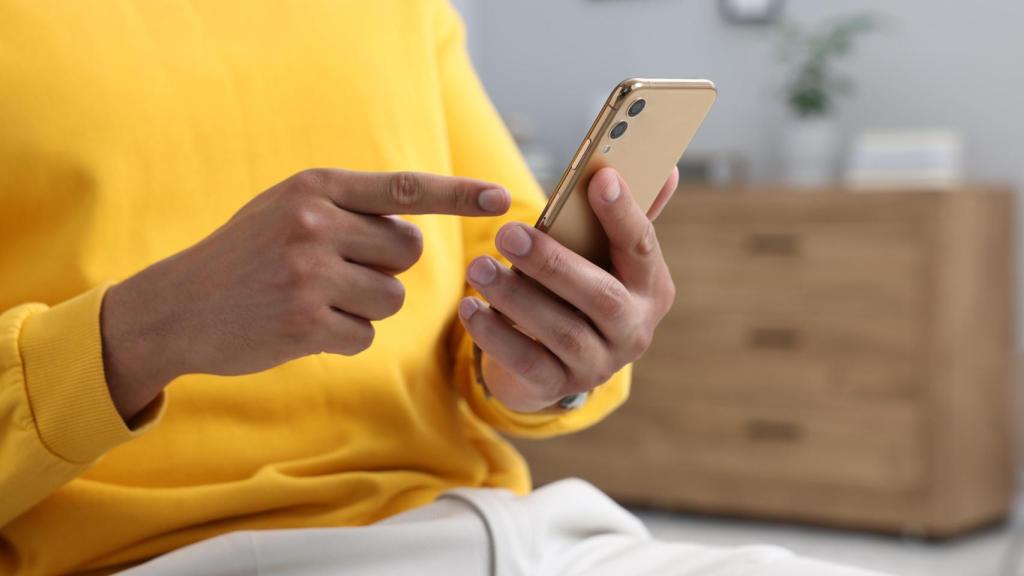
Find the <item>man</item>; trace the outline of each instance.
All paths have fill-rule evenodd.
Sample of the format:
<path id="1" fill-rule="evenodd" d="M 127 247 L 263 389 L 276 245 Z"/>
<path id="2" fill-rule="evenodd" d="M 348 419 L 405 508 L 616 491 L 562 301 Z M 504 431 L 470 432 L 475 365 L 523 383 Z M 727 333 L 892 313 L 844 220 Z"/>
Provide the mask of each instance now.
<path id="1" fill-rule="evenodd" d="M 570 432 L 597 422 L 627 397 L 628 364 L 642 353 L 675 294 L 650 223 L 676 186 L 672 176 L 651 215 L 642 214 L 618 175 L 605 170 L 591 182 L 590 199 L 613 244 L 614 269 L 601 271 L 528 226 L 543 204 L 540 194 L 467 62 L 459 20 L 443 0 L 378 0 L 371 2 L 276 3 L 272 2 L 0 3 L 0 270 L 0 560 L 2 574 L 107 573 L 165 555 L 135 569 L 139 574 L 473 572 L 534 573 L 604 566 L 656 567 L 745 562 L 777 571 L 808 565 L 774 549 L 720 553 L 650 542 L 639 523 L 583 483 L 568 482 L 518 500 L 531 486 L 523 461 L 494 431 L 536 438 Z M 542 530 L 537 550 L 517 550 L 530 530 Z M 562 398 L 589 392 L 582 407 L 566 406 Z M 503 530 L 500 518 L 510 510 L 519 517 Z M 478 374 L 472 343 L 483 349 Z M 548 290 L 510 271 L 510 263 Z"/>

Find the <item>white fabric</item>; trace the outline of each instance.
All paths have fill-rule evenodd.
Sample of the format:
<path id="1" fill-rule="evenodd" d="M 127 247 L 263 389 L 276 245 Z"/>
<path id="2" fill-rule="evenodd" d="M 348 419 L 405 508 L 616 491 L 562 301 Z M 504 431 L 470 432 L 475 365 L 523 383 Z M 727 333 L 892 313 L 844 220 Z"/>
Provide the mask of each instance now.
<path id="1" fill-rule="evenodd" d="M 188 546 L 121 573 L 128 576 L 216 576 L 265 575 L 309 576 L 316 575 L 377 576 L 403 575 L 588 576 L 666 575 L 679 576 L 873 576 L 870 572 L 799 558 L 780 548 L 763 546 L 723 549 L 654 540 L 640 521 L 588 483 L 573 478 L 545 486 L 522 498 L 507 491 L 491 489 L 459 489 L 444 494 L 437 502 L 366 527 L 252 531 L 231 533 Z"/>

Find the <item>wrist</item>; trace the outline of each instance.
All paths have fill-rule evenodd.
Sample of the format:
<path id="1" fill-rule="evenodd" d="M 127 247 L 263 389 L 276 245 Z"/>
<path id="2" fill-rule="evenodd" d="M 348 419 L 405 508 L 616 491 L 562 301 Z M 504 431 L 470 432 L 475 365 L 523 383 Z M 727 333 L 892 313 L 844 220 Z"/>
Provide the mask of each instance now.
<path id="1" fill-rule="evenodd" d="M 104 372 L 113 403 L 124 420 L 128 422 L 154 400 L 168 383 L 184 372 L 176 369 L 173 341 L 173 326 L 161 320 L 173 318 L 174 314 L 165 310 L 170 305 L 168 300 L 149 293 L 143 272 L 109 288 L 104 297 L 101 310 L 101 330 Z"/>
<path id="2" fill-rule="evenodd" d="M 497 400 L 509 409 L 524 414 L 548 414 L 569 412 L 581 408 L 589 397 L 589 392 L 565 395 L 554 399 L 542 399 L 538 398 L 527 401 L 516 402 L 513 406 L 499 399 Z M 474 345 L 474 359 L 477 384 L 481 386 L 487 396 L 492 396 L 488 381 L 495 382 L 496 387 L 511 386 L 521 389 L 529 387 L 507 371 L 501 365 L 485 355 L 480 348 Z M 510 383 L 509 379 L 517 381 Z"/>

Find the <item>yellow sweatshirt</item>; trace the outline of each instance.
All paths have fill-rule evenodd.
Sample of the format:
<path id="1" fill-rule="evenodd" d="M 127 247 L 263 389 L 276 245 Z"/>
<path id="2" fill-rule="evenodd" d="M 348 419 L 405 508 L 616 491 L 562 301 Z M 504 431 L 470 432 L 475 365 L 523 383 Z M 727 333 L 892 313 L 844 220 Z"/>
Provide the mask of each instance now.
<path id="1" fill-rule="evenodd" d="M 627 370 L 598 390 L 582 411 L 561 415 L 521 415 L 485 398 L 473 381 L 470 343 L 455 317 L 456 302 L 468 291 L 463 272 L 469 260 L 482 253 L 494 254 L 493 237 L 505 220 L 533 221 L 542 206 L 541 195 L 467 60 L 460 21 L 445 0 L 46 2 L 0 0 L 0 542 L 0 574 L 48 574 L 90 570 L 109 571 L 221 533 L 244 529 L 362 525 L 431 501 L 442 491 L 457 486 L 502 486 L 524 493 L 530 486 L 522 458 L 494 431 L 536 437 L 564 433 L 595 423 L 625 399 Z M 247 377 L 186 376 L 173 381 L 134 431 L 127 428 L 111 404 L 104 377 L 98 315 L 105 286 L 202 239 L 260 191 L 302 169 L 320 166 L 379 171 L 412 170 L 471 176 L 501 183 L 513 191 L 514 205 L 506 218 L 464 219 L 446 216 L 411 217 L 425 232 L 423 260 L 401 277 L 408 291 L 402 312 L 378 324 L 376 342 L 355 358 L 317 354 Z"/>

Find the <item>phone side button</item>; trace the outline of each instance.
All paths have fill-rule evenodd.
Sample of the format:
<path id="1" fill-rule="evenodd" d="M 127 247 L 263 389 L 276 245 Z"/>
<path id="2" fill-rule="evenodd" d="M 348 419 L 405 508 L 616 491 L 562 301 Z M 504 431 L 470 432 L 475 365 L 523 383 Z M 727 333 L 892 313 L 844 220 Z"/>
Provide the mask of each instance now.
<path id="1" fill-rule="evenodd" d="M 564 200 L 563 195 L 567 193 L 569 185 L 573 182 L 575 170 L 572 166 L 569 171 L 560 183 L 557 189 L 546 206 L 538 222 L 545 228 L 551 225 L 553 219 L 556 215 Z"/>
<path id="2" fill-rule="evenodd" d="M 554 211 L 554 206 L 550 203 L 545 209 L 542 214 L 538 221 L 537 227 L 543 230 L 547 230 L 551 223 L 550 220 L 553 215 Z"/>
<path id="3" fill-rule="evenodd" d="M 591 144 L 591 140 L 589 138 L 585 139 L 571 165 L 571 170 L 575 170 L 577 167 L 580 161 L 586 153 L 589 148 Z"/>

